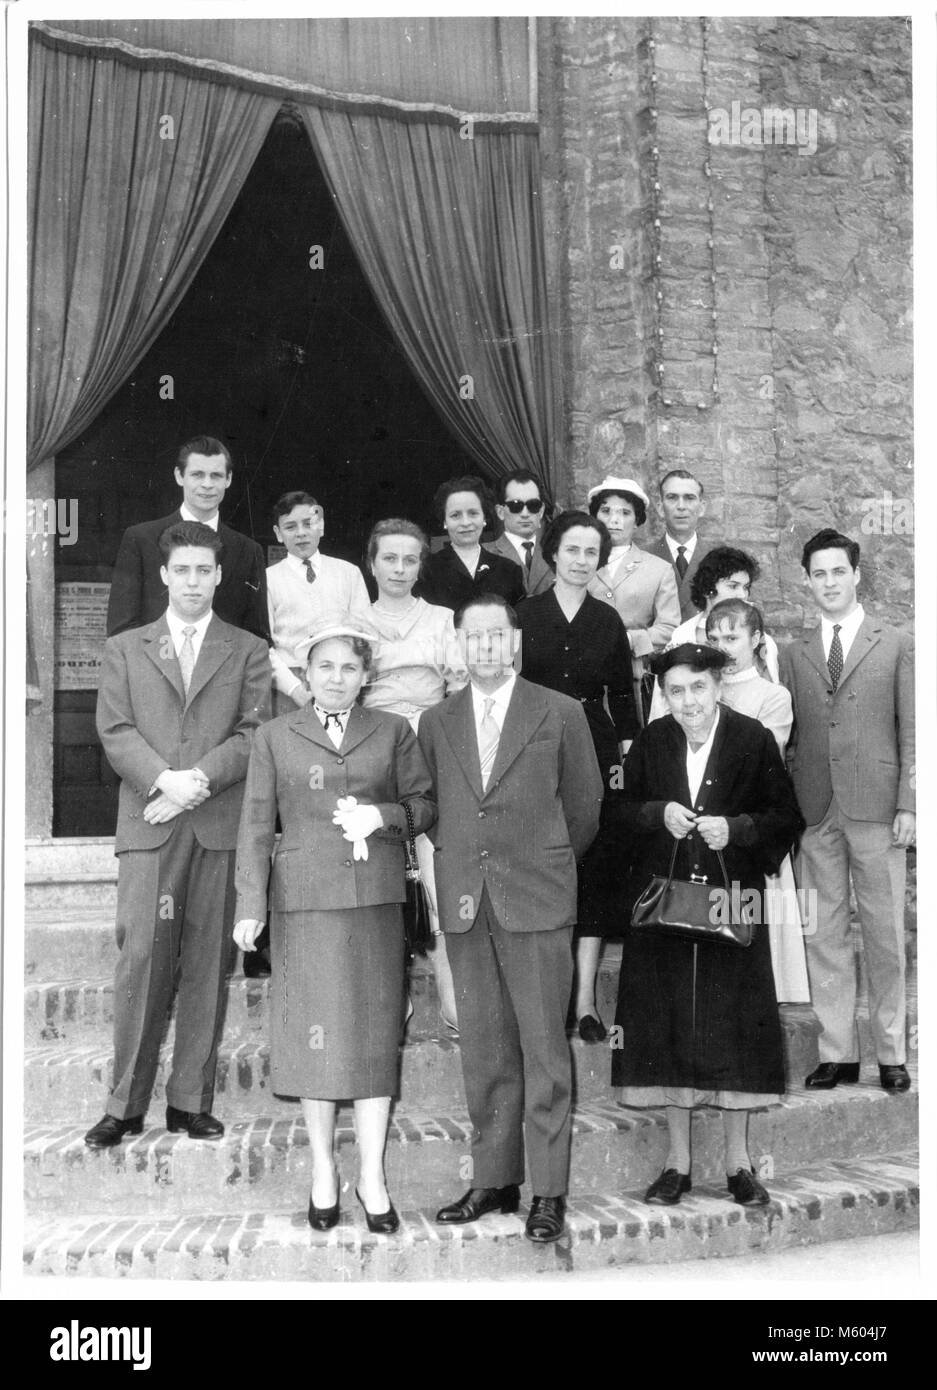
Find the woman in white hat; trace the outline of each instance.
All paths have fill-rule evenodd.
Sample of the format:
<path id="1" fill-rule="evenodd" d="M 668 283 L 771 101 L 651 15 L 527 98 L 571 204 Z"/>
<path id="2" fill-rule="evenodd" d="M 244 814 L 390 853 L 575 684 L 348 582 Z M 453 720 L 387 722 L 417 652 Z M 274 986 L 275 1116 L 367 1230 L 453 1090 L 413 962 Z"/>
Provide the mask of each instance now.
<path id="1" fill-rule="evenodd" d="M 608 561 L 589 582 L 589 589 L 595 596 L 616 608 L 627 630 L 632 653 L 637 707 L 643 718 L 644 707 L 641 700 L 641 687 L 648 659 L 667 645 L 681 618 L 679 600 L 673 566 L 666 561 L 639 548 L 633 541 L 634 531 L 646 521 L 648 496 L 634 479 L 608 475 L 588 492 L 588 511 L 606 526 L 612 540 L 612 549 Z"/>
<path id="2" fill-rule="evenodd" d="M 253 742 L 244 795 L 237 851 L 235 941 L 245 951 L 253 950 L 266 916 L 269 877 L 271 918 L 271 1081 L 275 1093 L 301 1097 L 313 1164 L 308 1219 L 314 1230 L 328 1231 L 339 1220 L 339 1177 L 333 1156 L 336 1102 L 353 1099 L 360 1163 L 357 1194 L 371 1232 L 392 1235 L 399 1223 L 384 1182 L 383 1158 L 391 1100 L 398 1088 L 398 1048 L 404 1005 L 404 942 L 401 907 L 405 897 L 404 846 L 407 830 L 406 801 L 418 834 L 434 824 L 435 808 L 429 771 L 409 723 L 401 714 L 363 708 L 357 701 L 371 662 L 371 638 L 359 620 L 344 618 L 320 623 L 307 640 L 309 704 L 259 727 Z M 271 872 L 277 814 L 283 830 Z"/>

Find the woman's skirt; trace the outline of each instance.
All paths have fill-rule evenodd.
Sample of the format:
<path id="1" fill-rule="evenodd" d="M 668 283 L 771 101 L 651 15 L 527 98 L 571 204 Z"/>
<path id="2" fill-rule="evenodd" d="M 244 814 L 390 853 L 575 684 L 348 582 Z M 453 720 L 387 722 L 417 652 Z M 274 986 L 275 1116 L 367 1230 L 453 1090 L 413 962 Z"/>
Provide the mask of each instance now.
<path id="1" fill-rule="evenodd" d="M 348 909 L 273 913 L 271 923 L 271 1071 L 273 1091 L 283 1095 L 339 1100 L 396 1095 L 399 1082 L 399 1049 L 405 1001 L 404 978 L 404 941 L 401 908 L 398 903 Z"/>

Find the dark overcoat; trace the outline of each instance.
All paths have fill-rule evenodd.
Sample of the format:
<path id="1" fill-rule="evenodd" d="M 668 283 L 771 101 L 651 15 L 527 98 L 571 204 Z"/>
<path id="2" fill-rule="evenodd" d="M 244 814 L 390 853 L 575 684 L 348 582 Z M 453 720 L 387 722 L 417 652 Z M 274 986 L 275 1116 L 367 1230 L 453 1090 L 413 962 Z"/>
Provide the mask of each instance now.
<path id="1" fill-rule="evenodd" d="M 763 901 L 766 874 L 774 874 L 804 824 L 773 736 L 758 721 L 721 706 L 719 722 L 696 802 L 691 804 L 686 769 L 686 737 L 672 715 L 653 722 L 638 735 L 625 762 L 623 796 L 614 804 L 624 836 L 630 839 L 633 884 L 638 892 L 654 874 L 667 874 L 674 842 L 664 825 L 664 809 L 671 800 L 702 814 L 726 817 L 730 841 L 723 854 L 730 886 L 757 891 L 761 920 L 748 949 L 708 942 L 700 944 L 625 929 L 622 960 L 612 1066 L 612 1085 L 682 1087 L 709 1090 L 778 1094 L 784 1090 L 782 1044 Z M 706 874 L 709 884 L 722 884 L 717 857 L 694 832 L 678 845 L 675 878 Z"/>
<path id="2" fill-rule="evenodd" d="M 447 543 L 443 548 L 427 557 L 423 564 L 421 576 L 414 588 L 414 594 L 429 603 L 456 611 L 466 602 L 485 593 L 497 594 L 514 607 L 525 597 L 524 582 L 521 566 L 482 545 L 478 566 L 473 577 L 451 546 Z"/>

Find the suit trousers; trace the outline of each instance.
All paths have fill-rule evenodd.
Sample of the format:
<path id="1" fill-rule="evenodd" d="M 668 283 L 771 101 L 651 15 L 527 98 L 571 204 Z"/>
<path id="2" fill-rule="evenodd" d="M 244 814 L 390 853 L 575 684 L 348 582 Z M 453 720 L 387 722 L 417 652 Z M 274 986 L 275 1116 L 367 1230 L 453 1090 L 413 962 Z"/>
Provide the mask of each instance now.
<path id="1" fill-rule="evenodd" d="M 120 953 L 115 975 L 114 1074 L 106 1112 L 121 1119 L 146 1113 L 158 1067 L 160 1047 L 174 993 L 176 997 L 175 1038 L 171 1071 L 166 1087 L 167 1104 L 194 1113 L 211 1110 L 218 1047 L 223 1026 L 226 973 L 233 956 L 234 850 L 206 850 L 197 841 L 188 816 L 178 817 L 168 840 L 157 849 L 124 851 L 119 858 L 116 938 Z"/>
<path id="2" fill-rule="evenodd" d="M 532 1190 L 537 1196 L 560 1196 L 567 1192 L 571 1126 L 571 1057 L 564 1026 L 573 980 L 572 927 L 548 931 L 506 932 L 495 917 L 486 888 L 469 932 L 445 934 L 456 994 L 463 1074 L 469 1113 L 474 1128 L 472 1187 L 499 1187 L 524 1182 L 524 1138 Z"/>
<path id="3" fill-rule="evenodd" d="M 870 1023 L 879 1064 L 904 1064 L 906 1057 L 905 948 L 904 931 L 906 849 L 892 845 L 892 823 L 856 821 L 843 814 L 834 797 L 822 821 L 804 831 L 796 863 L 801 888 L 807 891 L 806 953 L 813 1005 L 822 1026 L 819 1047 L 821 1061 L 848 1062 L 860 1058 L 855 1019 L 856 992 L 856 964 L 849 920 L 849 882 L 851 873 L 857 901 L 869 989 Z"/>

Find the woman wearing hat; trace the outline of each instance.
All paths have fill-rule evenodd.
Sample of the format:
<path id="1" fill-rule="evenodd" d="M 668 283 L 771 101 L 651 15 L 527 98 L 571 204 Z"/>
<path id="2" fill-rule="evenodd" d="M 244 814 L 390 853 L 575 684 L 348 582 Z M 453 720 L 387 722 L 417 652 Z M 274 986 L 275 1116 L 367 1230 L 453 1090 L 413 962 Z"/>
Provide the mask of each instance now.
<path id="1" fill-rule="evenodd" d="M 430 777 L 412 729 L 401 715 L 362 708 L 357 701 L 371 661 L 371 639 L 358 620 L 324 621 L 306 641 L 310 703 L 259 728 L 252 747 L 239 830 L 235 940 L 242 950 L 252 951 L 266 914 L 269 877 L 271 920 L 271 1075 L 274 1092 L 301 1097 L 313 1164 L 308 1219 L 314 1229 L 327 1230 L 339 1220 L 339 1181 L 333 1150 L 336 1101 L 353 1099 L 360 1163 L 357 1193 L 371 1231 L 390 1235 L 399 1223 L 385 1186 L 383 1157 L 391 1099 L 397 1090 L 398 1048 L 404 1001 L 404 945 L 401 906 L 405 898 L 404 853 L 407 802 L 418 834 L 436 819 Z M 283 831 L 270 872 L 277 814 Z"/>
<path id="2" fill-rule="evenodd" d="M 590 593 L 616 608 L 627 630 L 632 652 L 637 707 L 643 716 L 641 685 L 649 657 L 666 646 L 681 619 L 679 599 L 673 567 L 668 562 L 641 549 L 633 541 L 634 531 L 646 521 L 648 496 L 634 479 L 610 475 L 588 491 L 588 512 L 604 523 L 611 537 L 612 547 L 608 561 L 597 572 L 589 584 Z"/>
<path id="3" fill-rule="evenodd" d="M 691 1119 L 694 1108 L 708 1106 L 723 1110 L 726 1184 L 735 1200 L 745 1206 L 764 1205 L 770 1198 L 753 1173 L 748 1144 L 748 1110 L 777 1101 L 784 1089 L 782 1042 L 765 914 L 766 875 L 775 874 L 804 824 L 774 738 L 758 721 L 719 704 L 724 654 L 710 647 L 684 644 L 655 657 L 652 665 L 671 712 L 640 732 L 624 765 L 622 795 L 614 806 L 632 845 L 635 890 L 640 893 L 654 875 L 668 875 L 676 843 L 675 879 L 723 887 L 723 872 L 716 852 L 721 850 L 731 893 L 755 908 L 754 940 L 748 948 L 711 941 L 698 942 L 630 927 L 624 935 L 616 1024 L 621 1030 L 612 1062 L 612 1084 L 621 1087 L 620 1104 L 667 1109 L 668 1149 L 662 1172 L 645 1193 L 648 1202 L 674 1206 L 691 1187 Z"/>

